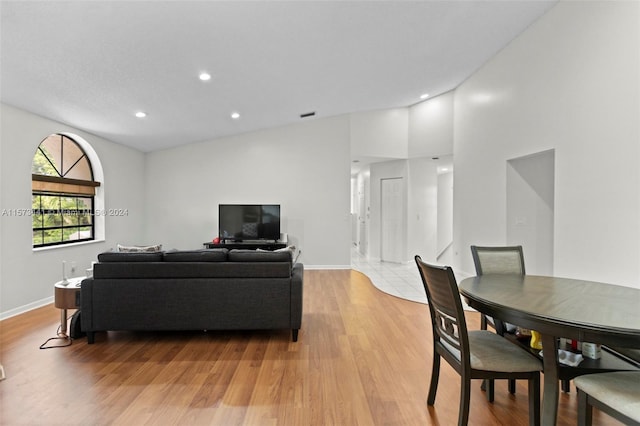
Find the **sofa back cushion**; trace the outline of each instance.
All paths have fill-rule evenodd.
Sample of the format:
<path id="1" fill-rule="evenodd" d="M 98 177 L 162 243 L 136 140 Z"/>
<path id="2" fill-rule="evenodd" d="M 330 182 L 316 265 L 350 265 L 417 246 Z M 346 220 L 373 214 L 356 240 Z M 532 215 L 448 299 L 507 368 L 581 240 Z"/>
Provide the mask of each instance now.
<path id="1" fill-rule="evenodd" d="M 236 249 L 229 251 L 229 262 L 287 262 L 291 263 L 291 255 L 289 251 L 269 251 L 257 250 Z"/>
<path id="2" fill-rule="evenodd" d="M 104 252 L 99 254 L 98 255 L 98 261 L 103 263 L 118 262 L 125 262 L 129 263 L 134 262 L 158 262 L 162 261 L 163 257 L 163 252 Z"/>
<path id="3" fill-rule="evenodd" d="M 203 249 L 188 251 L 174 251 L 154 253 L 142 252 L 137 253 L 107 252 L 98 255 L 99 263 L 94 265 L 93 277 L 97 279 L 117 279 L 128 278 L 141 279 L 150 278 L 154 279 L 163 278 L 287 278 L 291 276 L 292 261 L 289 251 L 279 252 L 248 250 Z"/>
<path id="4" fill-rule="evenodd" d="M 164 253 L 163 260 L 166 262 L 223 262 L 228 260 L 228 250 L 224 248 L 220 249 L 207 249 L 187 251 L 169 251 Z"/>

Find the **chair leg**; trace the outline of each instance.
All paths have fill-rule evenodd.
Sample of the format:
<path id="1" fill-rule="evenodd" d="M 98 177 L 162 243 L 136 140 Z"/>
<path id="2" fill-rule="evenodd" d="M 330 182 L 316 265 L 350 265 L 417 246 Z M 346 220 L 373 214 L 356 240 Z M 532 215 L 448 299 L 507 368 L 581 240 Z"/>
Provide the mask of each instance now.
<path id="1" fill-rule="evenodd" d="M 588 397 L 586 393 L 579 389 L 578 390 L 578 426 L 592 426 L 592 406 L 588 403 L 587 399 Z"/>
<path id="2" fill-rule="evenodd" d="M 481 383 L 481 390 L 486 392 L 486 396 L 489 403 L 494 401 L 494 381 L 490 379 L 483 379 Z"/>
<path id="3" fill-rule="evenodd" d="M 528 379 L 528 387 L 529 409 L 529 426 L 540 426 L 541 418 L 540 391 L 540 374 L 538 372 L 533 378 Z"/>
<path id="4" fill-rule="evenodd" d="M 461 385 L 460 402 L 459 415 L 458 426 L 467 426 L 469 417 L 470 398 L 471 392 L 471 386 L 470 379 L 467 379 L 463 374 L 461 377 Z"/>
<path id="5" fill-rule="evenodd" d="M 486 379 L 483 381 L 487 384 L 485 385 L 486 389 L 486 395 L 487 401 L 491 403 L 494 402 L 494 391 L 495 381 L 492 379 Z"/>
<path id="6" fill-rule="evenodd" d="M 483 330 L 487 330 L 487 320 L 485 315 L 483 314 L 481 314 L 480 323 L 480 329 Z"/>
<path id="7" fill-rule="evenodd" d="M 428 405 L 434 405 L 438 384 L 440 365 L 440 356 L 436 353 L 434 353 L 433 360 L 431 378 L 429 392 L 427 402 Z"/>
<path id="8" fill-rule="evenodd" d="M 514 394 L 516 393 L 516 383 L 515 379 L 509 379 L 508 382 L 508 387 L 509 393 Z"/>
<path id="9" fill-rule="evenodd" d="M 570 380 L 561 380 L 561 387 L 562 391 L 568 393 L 571 391 L 570 384 Z"/>

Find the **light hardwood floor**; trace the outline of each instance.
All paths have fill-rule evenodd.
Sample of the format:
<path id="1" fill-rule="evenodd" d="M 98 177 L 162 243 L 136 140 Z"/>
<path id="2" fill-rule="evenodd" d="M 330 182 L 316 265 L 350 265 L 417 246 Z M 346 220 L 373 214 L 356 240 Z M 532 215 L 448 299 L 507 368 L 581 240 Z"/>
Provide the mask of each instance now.
<path id="1" fill-rule="evenodd" d="M 42 350 L 38 348 L 46 339 L 55 335 L 60 312 L 51 305 L 0 322 L 1 361 L 8 378 L 0 383 L 0 425 L 93 425 L 112 424 L 135 425 L 451 425 L 457 422 L 460 378 L 444 361 L 435 407 L 426 406 L 432 352 L 428 309 L 426 305 L 393 297 L 378 290 L 359 272 L 345 270 L 305 271 L 304 315 L 298 343 L 291 343 L 289 331 L 142 333 L 118 332 L 98 333 L 95 344 L 89 346 L 84 339 L 77 339 L 70 347 Z M 518 382 L 517 395 L 507 394 L 506 383 L 497 382 L 495 403 L 488 404 L 478 382 L 472 385 L 470 425 L 527 425 L 527 384 Z M 575 425 L 576 396 L 574 392 L 560 397 L 559 425 Z M 469 328 L 477 328 L 480 320 L 477 313 L 468 313 Z M 607 417 L 594 412 L 595 424 L 616 424 Z"/>

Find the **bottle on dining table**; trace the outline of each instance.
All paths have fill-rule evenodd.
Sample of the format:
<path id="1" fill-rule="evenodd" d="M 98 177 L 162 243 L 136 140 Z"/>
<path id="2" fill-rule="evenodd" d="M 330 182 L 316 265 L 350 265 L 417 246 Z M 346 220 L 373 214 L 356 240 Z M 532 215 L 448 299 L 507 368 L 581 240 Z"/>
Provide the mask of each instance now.
<path id="1" fill-rule="evenodd" d="M 535 330 L 531 330 L 531 334 L 530 347 L 534 349 L 540 350 L 543 348 L 541 334 Z"/>

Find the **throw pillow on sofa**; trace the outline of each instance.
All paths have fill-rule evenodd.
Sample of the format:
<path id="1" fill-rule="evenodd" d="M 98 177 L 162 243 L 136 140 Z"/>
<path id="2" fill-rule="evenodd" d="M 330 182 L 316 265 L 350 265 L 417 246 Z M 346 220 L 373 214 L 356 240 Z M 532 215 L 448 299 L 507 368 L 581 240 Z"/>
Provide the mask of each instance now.
<path id="1" fill-rule="evenodd" d="M 117 244 L 117 252 L 126 252 L 130 253 L 137 252 L 158 252 L 162 251 L 162 244 L 151 245 L 147 246 L 126 246 Z"/>
<path id="2" fill-rule="evenodd" d="M 294 264 L 296 247 L 294 245 L 290 245 L 292 246 L 289 246 L 271 251 L 272 250 L 266 250 L 258 248 L 257 251 L 264 252 L 278 252 L 276 253 L 284 252 L 289 253 L 291 257 L 291 262 Z"/>

